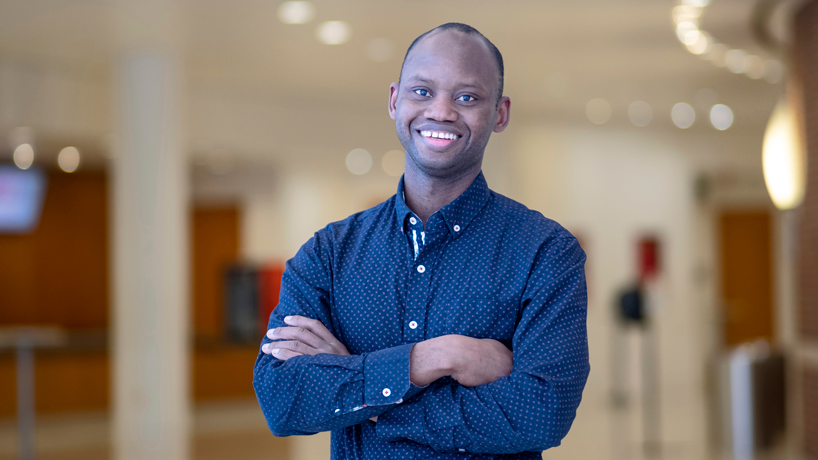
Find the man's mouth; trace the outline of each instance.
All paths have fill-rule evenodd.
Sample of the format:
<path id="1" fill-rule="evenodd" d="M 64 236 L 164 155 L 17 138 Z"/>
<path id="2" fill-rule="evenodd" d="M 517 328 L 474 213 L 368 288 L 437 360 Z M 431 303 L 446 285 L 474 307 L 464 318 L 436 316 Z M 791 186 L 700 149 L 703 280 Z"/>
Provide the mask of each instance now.
<path id="1" fill-rule="evenodd" d="M 417 130 L 418 134 L 423 138 L 424 144 L 433 149 L 443 149 L 453 144 L 463 136 L 461 135 L 445 131 L 433 130 Z"/>
<path id="2" fill-rule="evenodd" d="M 461 137 L 460 135 L 443 131 L 420 130 L 419 132 L 422 137 L 432 139 L 455 140 Z"/>

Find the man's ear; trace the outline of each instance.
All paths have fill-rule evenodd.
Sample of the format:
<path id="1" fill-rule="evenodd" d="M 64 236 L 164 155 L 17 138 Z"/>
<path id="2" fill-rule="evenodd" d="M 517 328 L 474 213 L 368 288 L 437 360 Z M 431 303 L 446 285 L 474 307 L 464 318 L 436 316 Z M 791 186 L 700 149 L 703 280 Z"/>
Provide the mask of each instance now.
<path id="1" fill-rule="evenodd" d="M 504 131 L 509 123 L 510 115 L 510 98 L 506 96 L 502 96 L 500 100 L 497 108 L 498 114 L 497 122 L 494 127 L 493 131 L 498 133 Z"/>
<path id="2" fill-rule="evenodd" d="M 397 99 L 398 93 L 399 83 L 394 82 L 390 84 L 389 95 L 388 111 L 390 116 L 393 120 L 396 119 L 396 109 Z"/>

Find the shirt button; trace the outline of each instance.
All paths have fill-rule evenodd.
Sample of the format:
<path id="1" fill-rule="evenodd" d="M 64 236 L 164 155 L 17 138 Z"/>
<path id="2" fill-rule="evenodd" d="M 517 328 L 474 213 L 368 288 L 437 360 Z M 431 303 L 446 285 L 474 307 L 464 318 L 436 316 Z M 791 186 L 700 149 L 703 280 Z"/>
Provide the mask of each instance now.
<path id="1" fill-rule="evenodd" d="M 425 271 L 425 267 L 424 265 L 420 265 L 417 267 L 417 271 L 420 273 L 424 273 Z"/>
<path id="2" fill-rule="evenodd" d="M 411 217 L 410 219 L 410 223 L 413 225 L 417 223 L 417 221 L 415 217 Z"/>
<path id="3" fill-rule="evenodd" d="M 454 225 L 453 228 L 455 232 L 459 232 L 460 230 L 460 226 L 458 225 Z"/>
<path id="4" fill-rule="evenodd" d="M 391 390 L 388 388 L 384 388 L 382 392 L 383 396 L 385 397 L 389 397 L 391 394 Z"/>
<path id="5" fill-rule="evenodd" d="M 416 321 L 411 321 L 409 324 L 410 329 L 416 329 L 418 325 Z"/>

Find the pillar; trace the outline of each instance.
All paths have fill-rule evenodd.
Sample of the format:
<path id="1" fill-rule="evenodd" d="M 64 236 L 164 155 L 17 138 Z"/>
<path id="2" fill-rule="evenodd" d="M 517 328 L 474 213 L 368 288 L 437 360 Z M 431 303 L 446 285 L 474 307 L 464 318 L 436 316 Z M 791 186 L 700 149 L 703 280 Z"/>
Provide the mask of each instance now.
<path id="1" fill-rule="evenodd" d="M 189 386 L 190 353 L 188 299 L 188 192 L 181 103 L 182 82 L 179 55 L 170 48 L 154 45 L 139 47 L 132 41 L 122 46 L 114 71 L 114 98 L 115 136 L 114 159 L 111 166 L 112 266 L 113 272 L 111 323 L 112 415 L 113 453 L 116 460 L 184 460 L 189 458 L 191 396 Z M 129 21 L 135 27 L 164 19 L 162 6 L 153 1 L 137 2 L 120 0 L 120 21 Z"/>

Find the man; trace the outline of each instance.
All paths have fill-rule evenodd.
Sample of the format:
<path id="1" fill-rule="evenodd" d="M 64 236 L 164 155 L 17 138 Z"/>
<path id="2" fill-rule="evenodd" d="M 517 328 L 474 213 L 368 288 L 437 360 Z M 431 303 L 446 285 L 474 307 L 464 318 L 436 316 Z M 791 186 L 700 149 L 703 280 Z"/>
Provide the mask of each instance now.
<path id="1" fill-rule="evenodd" d="M 389 111 L 406 152 L 405 173 L 394 196 L 382 204 L 333 224 L 316 233 L 286 265 L 279 304 L 273 313 L 254 371 L 254 388 L 269 425 L 275 436 L 302 435 L 331 430 L 333 459 L 540 458 L 542 450 L 558 445 L 573 421 L 589 371 L 586 328 L 585 255 L 574 237 L 552 220 L 488 189 L 480 169 L 490 133 L 503 131 L 509 122 L 510 98 L 503 96 L 503 57 L 490 41 L 470 26 L 452 23 L 441 26 L 417 38 L 407 51 L 399 82 L 390 85 Z"/>

